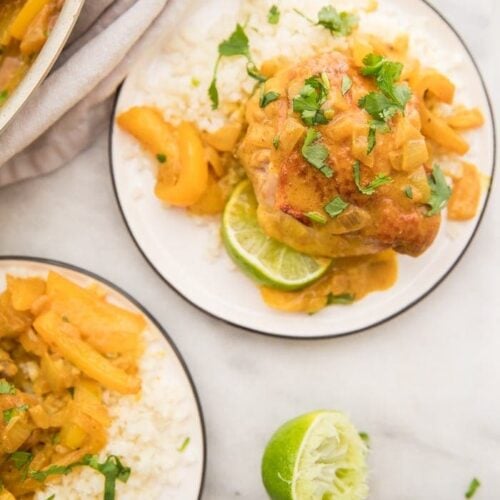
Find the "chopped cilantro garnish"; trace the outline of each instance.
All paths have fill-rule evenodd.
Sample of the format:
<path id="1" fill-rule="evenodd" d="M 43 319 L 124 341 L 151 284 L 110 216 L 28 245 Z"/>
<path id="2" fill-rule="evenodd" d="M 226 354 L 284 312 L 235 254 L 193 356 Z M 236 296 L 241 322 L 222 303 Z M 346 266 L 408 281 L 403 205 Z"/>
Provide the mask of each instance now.
<path id="1" fill-rule="evenodd" d="M 338 295 L 331 293 L 329 293 L 327 297 L 327 305 L 348 305 L 355 301 L 355 296 L 349 293 L 338 294 Z"/>
<path id="2" fill-rule="evenodd" d="M 329 82 L 326 75 L 317 75 L 305 80 L 305 84 L 300 91 L 298 96 L 293 99 L 293 111 L 299 113 L 304 123 L 309 126 L 321 124 L 326 124 L 330 121 L 325 115 L 325 111 L 321 108 L 328 98 Z"/>
<path id="3" fill-rule="evenodd" d="M 218 49 L 219 56 L 225 56 L 227 57 L 239 55 L 245 56 L 249 57 L 249 41 L 243 27 L 238 23 L 235 30 L 230 36 L 230 37 L 219 44 Z"/>
<path id="4" fill-rule="evenodd" d="M 280 98 L 280 94 L 279 93 L 274 91 L 271 91 L 266 93 L 262 93 L 260 97 L 259 104 L 261 108 L 264 108 L 271 103 L 279 99 Z"/>
<path id="5" fill-rule="evenodd" d="M 374 78 L 380 91 L 378 92 L 371 92 L 359 100 L 359 106 L 367 111 L 373 119 L 370 123 L 368 146 L 368 155 L 372 152 L 376 144 L 376 135 L 377 131 L 383 133 L 391 131 L 388 122 L 399 112 L 404 113 L 406 106 L 412 95 L 409 87 L 405 84 L 395 84 L 400 79 L 403 68 L 402 63 L 387 60 L 382 56 L 374 54 L 368 54 L 363 61 L 364 66 L 360 72 L 365 76 L 369 76 Z"/>
<path id="6" fill-rule="evenodd" d="M 347 75 L 344 75 L 342 78 L 341 87 L 342 95 L 346 95 L 352 87 L 353 83 L 351 78 Z"/>
<path id="7" fill-rule="evenodd" d="M 359 191 L 363 194 L 369 196 L 373 195 L 378 188 L 384 185 L 391 183 L 393 179 L 385 174 L 378 174 L 368 185 L 364 186 L 361 185 L 361 174 L 360 170 L 361 166 L 359 161 L 356 161 L 353 165 L 353 174 L 355 183 Z"/>
<path id="8" fill-rule="evenodd" d="M 334 36 L 347 36 L 351 34 L 354 29 L 358 26 L 359 19 L 356 15 L 345 11 L 339 12 L 332 6 L 329 5 L 322 8 L 317 14 L 318 19 L 316 22 L 297 9 L 293 10 L 308 21 L 315 26 L 320 26 L 328 30 Z"/>
<path id="9" fill-rule="evenodd" d="M 329 30 L 332 35 L 337 36 L 347 36 L 351 34 L 353 30 L 358 26 L 358 17 L 354 14 L 346 12 L 338 12 L 333 6 L 329 5 L 324 7 L 319 11 L 317 24 Z"/>
<path id="10" fill-rule="evenodd" d="M 16 394 L 16 390 L 14 386 L 5 380 L 3 379 L 1 380 L 0 381 L 0 394 L 4 394 L 12 395 Z"/>
<path id="11" fill-rule="evenodd" d="M 275 150 L 278 150 L 280 145 L 280 137 L 281 136 L 277 135 L 273 138 L 273 142 L 272 143 Z"/>
<path id="12" fill-rule="evenodd" d="M 481 485 L 480 481 L 476 478 L 473 478 L 471 482 L 465 495 L 465 498 L 469 499 L 473 497 Z"/>
<path id="13" fill-rule="evenodd" d="M 280 17 L 280 13 L 279 9 L 277 5 L 272 5 L 268 13 L 268 20 L 269 24 L 271 24 L 275 25 L 279 23 Z"/>
<path id="14" fill-rule="evenodd" d="M 212 104 L 212 109 L 217 109 L 219 104 L 219 95 L 217 87 L 217 71 L 222 57 L 243 56 L 247 59 L 247 74 L 261 83 L 267 79 L 261 75 L 252 59 L 250 52 L 249 41 L 244 29 L 239 23 L 234 31 L 228 38 L 219 44 L 218 49 L 218 57 L 215 66 L 212 80 L 208 90 L 208 94 Z"/>
<path id="15" fill-rule="evenodd" d="M 407 198 L 412 199 L 413 199 L 413 190 L 412 186 L 407 186 L 406 188 L 405 186 L 404 192 Z"/>
<path id="16" fill-rule="evenodd" d="M 103 474 L 105 478 L 104 493 L 104 500 L 115 500 L 115 494 L 116 480 L 126 483 L 130 477 L 131 471 L 130 467 L 125 467 L 117 456 L 113 455 L 109 455 L 103 463 L 99 463 L 97 456 L 90 455 L 86 455 L 81 462 L 82 465 L 86 465 L 94 469 Z"/>
<path id="17" fill-rule="evenodd" d="M 309 212 L 305 213 L 306 217 L 313 222 L 324 225 L 327 221 L 327 219 L 324 215 L 319 212 L 311 211 L 313 212 Z"/>
<path id="18" fill-rule="evenodd" d="M 0 104 L 1 104 L 7 99 L 8 95 L 9 95 L 8 90 L 4 90 L 0 91 Z"/>
<path id="19" fill-rule="evenodd" d="M 33 459 L 32 453 L 24 451 L 17 451 L 9 455 L 8 459 L 12 462 L 17 470 L 21 471 L 21 477 L 24 481 L 27 476 L 29 465 Z"/>
<path id="20" fill-rule="evenodd" d="M 328 149 L 323 144 L 319 143 L 321 136 L 315 129 L 309 128 L 306 135 L 302 149 L 302 155 L 310 164 L 322 172 L 325 177 L 330 178 L 333 176 L 333 172 L 326 162 L 329 156 Z"/>
<path id="21" fill-rule="evenodd" d="M 156 159 L 161 163 L 165 163 L 167 161 L 167 157 L 166 155 L 162 153 L 158 153 L 156 156 Z"/>
<path id="22" fill-rule="evenodd" d="M 361 438 L 364 442 L 368 447 L 370 444 L 370 437 L 368 433 L 364 432 L 359 432 L 360 439 Z"/>
<path id="23" fill-rule="evenodd" d="M 5 423 L 9 423 L 11 419 L 15 416 L 19 415 L 21 413 L 25 412 L 29 409 L 29 405 L 24 404 L 23 405 L 3 410 L 3 419 Z"/>
<path id="24" fill-rule="evenodd" d="M 349 204 L 343 200 L 340 196 L 337 196 L 328 203 L 324 208 L 330 217 L 334 218 L 338 216 L 345 211 Z"/>
<path id="25" fill-rule="evenodd" d="M 430 217 L 439 213 L 446 205 L 451 195 L 451 189 L 447 183 L 444 175 L 439 165 L 435 164 L 431 176 L 428 181 L 431 191 L 431 195 L 428 204 L 430 208 L 426 215 Z"/>
<path id="26" fill-rule="evenodd" d="M 177 449 L 181 453 L 185 451 L 188 446 L 190 442 L 190 437 L 186 437 L 182 443 Z"/>
<path id="27" fill-rule="evenodd" d="M 28 476 L 33 479 L 40 482 L 44 482 L 49 476 L 54 475 L 68 475 L 72 470 L 75 466 L 82 465 L 79 463 L 74 463 L 76 464 L 71 464 L 67 466 L 53 465 L 43 470 L 36 471 L 34 470 L 29 471 Z"/>

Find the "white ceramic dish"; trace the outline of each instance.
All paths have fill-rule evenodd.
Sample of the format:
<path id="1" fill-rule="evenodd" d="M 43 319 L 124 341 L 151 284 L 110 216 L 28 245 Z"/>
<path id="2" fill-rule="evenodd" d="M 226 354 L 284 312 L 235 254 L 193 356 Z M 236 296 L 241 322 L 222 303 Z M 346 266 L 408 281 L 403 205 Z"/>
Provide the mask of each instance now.
<path id="1" fill-rule="evenodd" d="M 468 223 L 454 223 L 444 220 L 439 236 L 426 254 L 417 259 L 401 256 L 399 278 L 396 285 L 388 291 L 372 294 L 352 306 L 328 308 L 313 316 L 280 313 L 270 309 L 263 303 L 257 287 L 242 273 L 236 270 L 223 250 L 216 259 L 209 255 L 218 233 L 217 224 L 205 227 L 182 211 L 166 208 L 153 195 L 154 180 L 151 171 L 131 162 L 133 144 L 130 137 L 112 125 L 110 143 L 111 170 L 117 199 L 127 226 L 138 247 L 152 266 L 169 285 L 194 305 L 213 316 L 240 327 L 260 333 L 296 338 L 322 338 L 339 336 L 360 331 L 381 323 L 401 313 L 418 302 L 435 288 L 454 268 L 468 247 L 480 223 L 489 195 L 489 188 L 484 192 L 478 216 Z M 463 59 L 451 76 L 459 85 L 459 93 L 465 89 L 468 96 L 473 96 L 471 105 L 479 106 L 484 112 L 487 122 L 483 128 L 468 135 L 472 145 L 469 157 L 480 169 L 484 176 L 493 177 L 496 156 L 494 121 L 491 106 L 480 72 L 464 43 L 444 17 L 423 0 L 380 0 L 408 13 L 421 23 L 421 33 L 439 48 Z M 133 72 L 125 82 L 117 98 L 115 113 L 137 103 L 138 99 Z M 223 5 L 211 0 L 213 11 Z M 202 12 L 205 17 L 210 9 L 207 4 Z M 215 18 L 225 14 L 220 11 L 212 13 Z"/>
<path id="2" fill-rule="evenodd" d="M 7 125 L 28 99 L 32 93 L 43 80 L 50 70 L 57 59 L 71 33 L 80 13 L 85 0 L 66 0 L 62 10 L 51 34 L 35 61 L 23 79 L 13 93 L 6 102 L 0 109 L 0 133 Z"/>
<path id="3" fill-rule="evenodd" d="M 173 388 L 182 398 L 182 404 L 183 418 L 170 424 L 179 426 L 179 436 L 189 436 L 189 445 L 183 453 L 184 466 L 178 471 L 177 484 L 172 483 L 162 489 L 161 500 L 170 500 L 180 498 L 187 500 L 195 500 L 201 498 L 206 466 L 206 440 L 203 416 L 196 389 L 187 367 L 178 349 L 165 331 L 151 315 L 137 302 L 130 296 L 113 284 L 94 274 L 70 265 L 44 259 L 38 259 L 27 257 L 8 257 L 0 257 L 0 284 L 4 287 L 6 274 L 10 273 L 14 275 L 23 276 L 35 275 L 46 276 L 49 270 L 53 270 L 82 285 L 88 285 L 92 283 L 98 283 L 107 293 L 108 300 L 120 306 L 143 315 L 147 322 L 147 328 L 154 336 L 162 337 L 166 344 L 166 356 L 168 368 L 168 376 Z M 168 404 L 169 394 L 160 395 L 164 404 Z M 157 457 L 167 459 L 171 462 L 174 457 Z"/>

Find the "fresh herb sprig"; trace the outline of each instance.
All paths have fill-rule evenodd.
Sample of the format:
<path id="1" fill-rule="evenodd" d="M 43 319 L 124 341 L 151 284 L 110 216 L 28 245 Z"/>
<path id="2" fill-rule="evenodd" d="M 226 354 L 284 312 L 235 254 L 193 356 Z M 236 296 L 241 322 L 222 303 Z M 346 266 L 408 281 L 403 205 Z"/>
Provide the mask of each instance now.
<path id="1" fill-rule="evenodd" d="M 29 409 L 29 405 L 24 404 L 17 407 L 10 408 L 3 410 L 2 414 L 3 416 L 3 420 L 5 423 L 9 423 L 12 418 L 21 414 L 25 412 Z"/>
<path id="2" fill-rule="evenodd" d="M 316 75 L 305 80 L 304 85 L 297 96 L 293 98 L 292 103 L 293 111 L 300 114 L 302 120 L 306 125 L 310 127 L 315 125 L 326 124 L 330 121 L 321 107 L 326 103 L 330 87 L 328 76 L 324 72 L 320 75 Z"/>
<path id="3" fill-rule="evenodd" d="M 15 395 L 16 393 L 16 387 L 11 384 L 4 379 L 0 379 L 0 394 L 7 395 Z"/>
<path id="4" fill-rule="evenodd" d="M 465 498 L 469 499 L 474 497 L 474 496 L 478 489 L 481 485 L 480 481 L 476 478 L 473 478 L 470 483 L 467 491 L 465 494 Z"/>
<path id="5" fill-rule="evenodd" d="M 319 132 L 312 128 L 308 128 L 302 149 L 302 155 L 308 162 L 322 173 L 325 177 L 330 178 L 333 176 L 333 170 L 328 166 L 327 161 L 329 154 L 328 149 L 320 142 L 321 136 Z"/>
<path id="6" fill-rule="evenodd" d="M 325 210 L 331 218 L 336 218 L 341 214 L 348 208 L 349 204 L 343 200 L 340 196 L 337 196 L 329 202 L 324 208 Z"/>
<path id="7" fill-rule="evenodd" d="M 259 100 L 259 105 L 262 109 L 266 107 L 271 103 L 279 99 L 281 95 L 277 92 L 273 91 L 268 91 L 270 92 L 262 92 L 262 93 Z"/>
<path id="8" fill-rule="evenodd" d="M 237 24 L 235 31 L 225 40 L 218 45 L 218 57 L 216 61 L 212 80 L 208 90 L 208 94 L 212 104 L 212 109 L 217 109 L 219 105 L 219 94 L 217 86 L 217 74 L 221 59 L 224 57 L 243 56 L 247 59 L 247 74 L 261 83 L 267 80 L 258 70 L 252 58 L 250 51 L 249 39 L 245 32 L 244 28 L 239 24 Z"/>
<path id="9" fill-rule="evenodd" d="M 273 4 L 269 10 L 268 15 L 268 23 L 274 25 L 278 24 L 279 22 L 281 13 L 277 5 Z"/>
<path id="10" fill-rule="evenodd" d="M 297 9 L 294 9 L 295 12 L 304 18 L 313 25 L 322 27 L 326 29 L 334 36 L 349 36 L 359 24 L 359 19 L 357 15 L 345 11 L 339 12 L 332 6 L 328 5 L 321 8 L 317 15 L 317 21 L 313 20 Z"/>
<path id="11" fill-rule="evenodd" d="M 452 191 L 448 184 L 444 175 L 439 165 L 435 164 L 431 175 L 428 181 L 431 191 L 431 195 L 428 204 L 430 208 L 427 212 L 426 215 L 430 217 L 439 213 L 442 209 L 446 207 L 448 201 L 451 195 Z"/>
<path id="12" fill-rule="evenodd" d="M 394 180 L 391 177 L 385 174 L 378 174 L 367 186 L 362 186 L 361 181 L 361 165 L 359 161 L 356 161 L 353 165 L 353 175 L 356 186 L 361 193 L 368 196 L 372 196 L 376 191 L 380 187 L 390 183 Z"/>
<path id="13" fill-rule="evenodd" d="M 402 83 L 400 84 L 396 83 L 400 78 L 402 73 L 403 67 L 401 63 L 387 60 L 385 57 L 375 54 L 369 54 L 364 58 L 361 73 L 365 76 L 371 77 L 375 79 L 379 91 L 375 92 L 371 92 L 359 100 L 359 104 L 360 108 L 365 109 L 372 118 L 369 124 L 368 155 L 372 152 L 376 144 L 376 136 L 377 132 L 386 133 L 390 131 L 389 121 L 399 112 L 404 113 L 407 104 L 411 98 L 412 94 L 410 89 L 407 84 Z"/>

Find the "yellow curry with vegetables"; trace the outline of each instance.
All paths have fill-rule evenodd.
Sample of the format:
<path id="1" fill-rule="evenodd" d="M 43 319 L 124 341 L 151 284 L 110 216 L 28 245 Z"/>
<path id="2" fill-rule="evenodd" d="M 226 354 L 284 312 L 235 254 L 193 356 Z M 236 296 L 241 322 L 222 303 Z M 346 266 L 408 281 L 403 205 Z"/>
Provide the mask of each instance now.
<path id="1" fill-rule="evenodd" d="M 23 78 L 48 38 L 62 7 L 64 0 L 1 0 L 0 5 L 0 106 L 6 101 Z"/>
<path id="2" fill-rule="evenodd" d="M 253 95 L 239 108 L 228 113 L 226 125 L 214 132 L 199 130 L 194 123 L 169 124 L 165 121 L 160 110 L 152 107 L 138 106 L 122 112 L 117 119 L 119 126 L 138 140 L 157 165 L 156 197 L 169 205 L 183 207 L 196 215 L 213 215 L 222 212 L 233 187 L 243 177 L 250 179 L 258 204 L 258 223 L 267 236 L 309 256 L 333 259 L 329 272 L 303 290 L 285 291 L 267 286 L 261 287 L 262 297 L 269 306 L 285 311 L 313 313 L 331 304 L 346 304 L 362 298 L 369 293 L 391 287 L 397 279 L 397 253 L 418 257 L 431 246 L 441 225 L 441 211 L 446 207 L 449 220 L 464 221 L 476 216 L 481 194 L 480 174 L 476 166 L 461 159 L 470 149 L 463 132 L 482 126 L 484 119 L 480 109 L 468 109 L 454 102 L 455 86 L 448 77 L 413 57 L 409 50 L 409 37 L 402 35 L 390 42 L 357 32 L 357 17 L 343 12 L 339 17 L 333 7 L 325 7 L 318 14 L 318 29 L 329 29 L 333 36 L 346 36 L 346 48 L 323 53 L 299 61 L 279 57 L 255 66 L 245 29 L 239 25 L 231 36 L 219 45 L 219 58 L 239 56 L 248 58 L 247 73 L 257 81 Z M 208 94 L 214 108 L 220 106 L 217 85 L 218 61 Z M 340 19 L 341 25 L 329 23 L 329 19 Z M 441 167 L 440 160 L 446 156 L 448 161 Z"/>
<path id="3" fill-rule="evenodd" d="M 47 278 L 7 276 L 7 288 L 0 296 L 0 463 L 1 499 L 30 498 L 48 482 L 70 473 L 77 467 L 90 467 L 103 474 L 109 499 L 115 496 L 110 485 L 117 479 L 125 482 L 131 472 L 114 456 L 110 456 L 101 464 L 96 454 L 107 444 L 107 430 L 112 423 L 103 395 L 104 391 L 119 394 L 138 394 L 141 388 L 138 372 L 138 360 L 143 350 L 142 335 L 145 325 L 144 317 L 107 302 L 105 292 L 96 286 L 82 287 L 55 272 L 50 272 Z"/>

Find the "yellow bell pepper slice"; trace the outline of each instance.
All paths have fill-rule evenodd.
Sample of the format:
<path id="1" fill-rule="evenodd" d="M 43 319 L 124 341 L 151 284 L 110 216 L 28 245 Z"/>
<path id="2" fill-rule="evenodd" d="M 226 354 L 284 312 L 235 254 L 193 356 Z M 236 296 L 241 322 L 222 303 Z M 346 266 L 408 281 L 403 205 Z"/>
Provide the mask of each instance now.
<path id="1" fill-rule="evenodd" d="M 10 26 L 9 31 L 10 35 L 18 40 L 22 40 L 27 31 L 30 24 L 45 5 L 49 3 L 50 0 L 28 0 L 24 5 Z"/>

